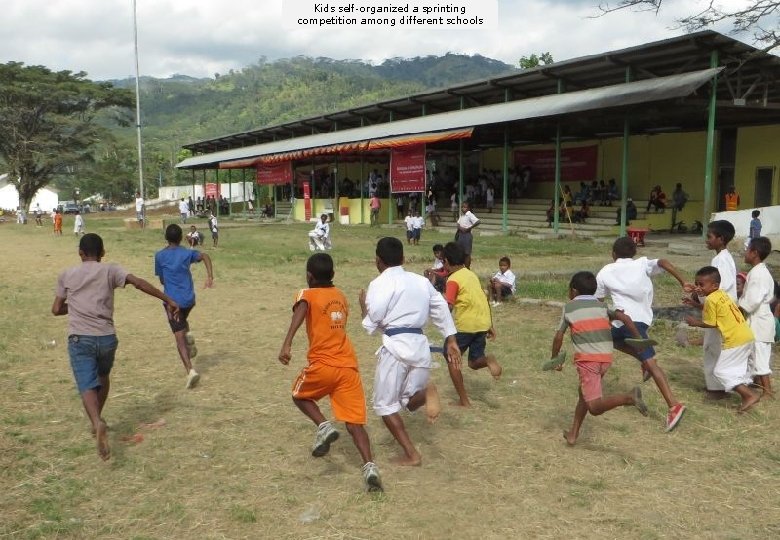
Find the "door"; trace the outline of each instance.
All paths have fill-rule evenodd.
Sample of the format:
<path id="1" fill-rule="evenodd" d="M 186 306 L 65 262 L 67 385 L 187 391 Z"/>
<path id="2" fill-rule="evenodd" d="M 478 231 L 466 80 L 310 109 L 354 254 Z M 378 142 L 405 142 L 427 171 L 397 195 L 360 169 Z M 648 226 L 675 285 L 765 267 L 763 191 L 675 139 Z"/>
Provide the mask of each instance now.
<path id="1" fill-rule="evenodd" d="M 774 172 L 774 167 L 756 167 L 755 184 L 755 206 L 758 207 L 770 206 L 772 203 L 772 188 Z"/>

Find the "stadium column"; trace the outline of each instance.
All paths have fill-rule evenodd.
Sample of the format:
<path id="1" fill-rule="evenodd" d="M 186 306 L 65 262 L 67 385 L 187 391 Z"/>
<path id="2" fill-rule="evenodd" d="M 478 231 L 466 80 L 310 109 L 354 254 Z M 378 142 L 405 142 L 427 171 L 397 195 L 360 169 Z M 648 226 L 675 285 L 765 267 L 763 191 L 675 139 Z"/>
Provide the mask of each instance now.
<path id="1" fill-rule="evenodd" d="M 627 116 L 624 119 L 624 126 L 622 150 L 621 185 L 621 214 L 619 237 L 625 237 L 627 233 L 627 205 L 628 183 L 629 138 L 630 136 L 630 122 Z M 631 82 L 632 75 L 630 66 L 627 66 L 625 72 L 625 83 Z"/>
<path id="2" fill-rule="evenodd" d="M 504 233 L 508 233 L 508 170 L 509 152 L 508 139 L 509 135 L 508 131 L 508 127 L 505 123 L 504 130 L 503 153 L 503 173 L 502 196 L 502 229 Z"/>
<path id="3" fill-rule="evenodd" d="M 215 200 L 216 216 L 220 217 L 220 211 L 221 210 L 220 205 L 222 192 L 221 194 L 221 188 L 219 176 L 219 170 L 218 166 L 215 170 L 215 181 L 217 188 L 217 193 L 215 196 Z"/>
<path id="4" fill-rule="evenodd" d="M 242 168 L 242 189 L 243 211 L 245 218 L 246 216 L 247 211 L 246 202 L 246 182 L 245 175 L 246 169 Z"/>
<path id="5" fill-rule="evenodd" d="M 232 215 L 232 169 L 228 169 L 228 187 L 229 191 L 228 202 L 228 215 Z"/>
<path id="6" fill-rule="evenodd" d="M 363 224 L 365 223 L 364 216 L 364 184 L 365 180 L 364 175 L 364 158 L 361 153 L 360 166 L 360 180 L 359 184 L 360 198 L 360 223 Z M 361 126 L 363 125 L 363 121 L 361 117 Z"/>
<path id="7" fill-rule="evenodd" d="M 555 193 L 553 215 L 553 231 L 557 234 L 559 230 L 560 218 L 560 214 L 559 210 L 562 191 L 561 186 L 560 162 L 561 154 L 561 131 L 560 120 L 556 124 L 555 151 L 554 189 Z"/>
<path id="8" fill-rule="evenodd" d="M 705 162 L 704 197 L 702 223 L 707 223 L 709 220 L 710 213 L 715 207 L 712 198 L 712 183 L 715 125 L 716 104 L 717 90 L 717 74 L 713 76 L 711 87 L 711 93 L 708 108 L 708 117 Z M 718 50 L 712 50 L 710 58 L 710 68 L 717 68 L 719 64 Z M 702 232 L 702 237 L 706 236 L 706 226 Z"/>

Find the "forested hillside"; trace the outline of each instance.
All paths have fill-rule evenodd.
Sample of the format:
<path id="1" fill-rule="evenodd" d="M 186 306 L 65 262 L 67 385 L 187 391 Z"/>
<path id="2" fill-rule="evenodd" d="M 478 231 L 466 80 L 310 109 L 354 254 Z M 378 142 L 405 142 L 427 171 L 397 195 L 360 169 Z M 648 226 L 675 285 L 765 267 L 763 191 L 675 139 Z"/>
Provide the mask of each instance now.
<path id="1" fill-rule="evenodd" d="M 141 81 L 141 117 L 144 155 L 144 175 L 149 196 L 156 196 L 156 185 L 171 185 L 190 180 L 190 175 L 182 175 L 173 166 L 187 154 L 180 151 L 185 144 L 385 100 L 427 90 L 471 81 L 509 72 L 514 67 L 485 57 L 448 54 L 440 57 L 431 56 L 408 59 L 393 58 L 377 66 L 355 60 L 301 57 L 271 61 L 262 58 L 255 64 L 239 70 L 202 79 L 179 75 L 166 79 L 143 77 Z M 106 119 L 103 124 L 110 130 L 91 157 L 69 167 L 69 173 L 54 178 L 55 185 L 67 194 L 79 189 L 83 196 L 99 193 L 118 201 L 132 200 L 137 185 L 136 130 L 131 126 L 120 127 Z M 119 87 L 134 89 L 134 78 L 110 82 Z"/>
<path id="2" fill-rule="evenodd" d="M 143 78 L 142 83 L 142 124 L 147 134 L 154 139 L 173 140 L 179 144 L 257 128 L 370 103 L 428 89 L 489 77 L 512 70 L 512 66 L 485 57 L 448 54 L 441 57 L 432 56 L 409 59 L 392 59 L 375 66 L 360 61 L 323 58 L 299 57 L 268 62 L 263 59 L 251 66 L 207 79 L 195 79 L 184 76 L 175 76 L 169 79 Z M 133 86 L 133 80 L 115 81 L 117 86 Z"/>

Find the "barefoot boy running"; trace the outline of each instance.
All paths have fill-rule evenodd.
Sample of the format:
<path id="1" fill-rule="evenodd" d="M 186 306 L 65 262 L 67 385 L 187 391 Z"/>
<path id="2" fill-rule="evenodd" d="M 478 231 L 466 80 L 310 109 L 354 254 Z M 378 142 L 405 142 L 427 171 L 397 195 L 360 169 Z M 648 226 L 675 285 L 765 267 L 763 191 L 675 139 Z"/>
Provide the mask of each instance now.
<path id="1" fill-rule="evenodd" d="M 468 366 L 473 370 L 487 368 L 495 380 L 499 380 L 503 369 L 493 355 L 486 355 L 486 338 L 495 338 L 495 331 L 493 327 L 491 310 L 478 277 L 466 265 L 466 256 L 460 245 L 453 241 L 444 246 L 445 267 L 450 274 L 446 284 L 445 295 L 446 301 L 451 309 L 457 330 L 456 339 L 461 355 L 468 350 Z M 459 397 L 458 405 L 469 408 L 470 404 L 465 387 L 460 364 L 448 363 L 448 370 Z"/>
<path id="2" fill-rule="evenodd" d="M 300 290 L 293 306 L 292 320 L 278 357 L 282 364 L 289 365 L 292 341 L 299 327 L 305 320 L 309 344 L 307 356 L 308 364 L 299 374 L 293 386 L 293 402 L 318 427 L 312 451 L 313 457 L 322 457 L 328 453 L 331 444 L 338 439 L 339 433 L 323 415 L 315 401 L 329 395 L 334 416 L 344 422 L 363 461 L 363 475 L 367 490 L 373 492 L 383 491 L 378 469 L 373 462 L 369 438 L 365 430 L 366 412 L 364 392 L 354 349 L 346 333 L 348 310 L 347 302 L 342 292 L 333 285 L 334 268 L 331 256 L 324 253 L 316 253 L 307 260 L 306 277 L 309 288 Z"/>
<path id="3" fill-rule="evenodd" d="M 361 291 L 359 299 L 363 316 L 363 326 L 370 334 L 378 330 L 382 333 L 382 345 L 377 352 L 377 363 L 374 386 L 373 407 L 403 450 L 404 455 L 393 461 L 400 465 L 421 465 L 421 456 L 411 441 L 399 412 L 404 408 L 412 412 L 425 405 L 429 422 L 435 421 L 440 411 L 440 404 L 436 388 L 430 381 L 431 355 L 428 339 L 421 329 L 430 319 L 445 338 L 447 361 L 452 364 L 460 364 L 460 355 L 455 338 L 456 329 L 445 300 L 424 277 L 404 270 L 403 243 L 396 238 L 386 237 L 378 241 L 376 249 L 376 266 L 381 274 L 370 283 L 367 291 Z"/>
<path id="4" fill-rule="evenodd" d="M 101 264 L 101 260 L 105 254 L 103 242 L 98 234 L 88 233 L 81 237 L 79 244 L 79 255 L 83 264 L 63 271 L 58 278 L 52 311 L 54 315 L 68 315 L 68 352 L 76 384 L 96 436 L 98 456 L 107 461 L 110 457 L 106 422 L 101 418 L 110 388 L 110 374 L 118 344 L 113 319 L 114 289 L 130 284 L 147 294 L 163 300 L 172 319 L 178 318 L 179 309 L 175 301 L 146 281 L 131 274 L 116 264 Z"/>
<path id="5" fill-rule="evenodd" d="M 602 396 L 602 379 L 611 365 L 613 358 L 613 346 L 610 319 L 618 320 L 626 326 L 631 335 L 638 336 L 639 334 L 632 320 L 620 311 L 611 311 L 593 295 L 597 286 L 595 276 L 590 272 L 583 271 L 574 274 L 569 285 L 569 301 L 564 307 L 560 324 L 553 341 L 551 359 L 559 355 L 566 329 L 571 329 L 571 338 L 575 349 L 574 360 L 580 382 L 579 396 L 571 429 L 563 434 L 569 445 L 574 445 L 578 437 L 583 422 L 587 413 L 597 416 L 620 406 L 635 406 L 643 416 L 648 416 L 648 411 L 638 386 L 633 389 L 632 393 Z M 560 370 L 563 365 L 559 365 L 556 369 Z"/>

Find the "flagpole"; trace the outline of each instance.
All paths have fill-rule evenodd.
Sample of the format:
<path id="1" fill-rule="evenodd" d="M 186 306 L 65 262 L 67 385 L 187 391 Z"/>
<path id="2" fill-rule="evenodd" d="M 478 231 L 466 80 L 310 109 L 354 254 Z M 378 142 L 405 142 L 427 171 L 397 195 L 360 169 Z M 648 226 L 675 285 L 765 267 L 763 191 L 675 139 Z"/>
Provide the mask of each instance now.
<path id="1" fill-rule="evenodd" d="M 140 101 L 140 95 L 139 80 L 140 76 L 139 65 L 138 44 L 136 0 L 133 0 L 133 20 L 135 70 L 136 74 L 135 81 L 136 109 L 137 152 L 138 156 L 139 184 L 139 191 L 142 197 L 145 201 L 143 171 L 143 160 L 141 134 Z M 142 209 L 143 215 L 142 226 L 145 227 L 145 215 L 146 203 Z"/>

